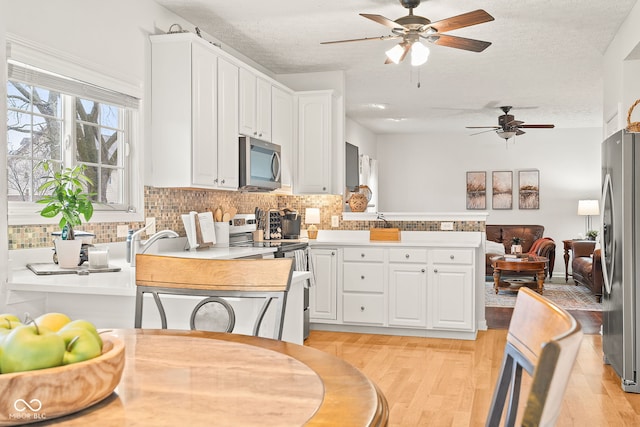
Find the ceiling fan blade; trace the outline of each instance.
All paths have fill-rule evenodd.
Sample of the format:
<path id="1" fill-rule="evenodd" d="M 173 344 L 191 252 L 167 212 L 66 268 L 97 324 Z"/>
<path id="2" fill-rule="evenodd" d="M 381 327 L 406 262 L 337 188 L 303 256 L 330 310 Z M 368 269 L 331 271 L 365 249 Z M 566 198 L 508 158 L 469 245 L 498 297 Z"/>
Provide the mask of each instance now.
<path id="1" fill-rule="evenodd" d="M 338 43 L 355 42 L 361 41 L 378 40 L 387 40 L 401 38 L 401 36 L 397 35 L 387 35 L 389 36 L 372 37 L 353 39 L 347 39 L 343 40 L 331 41 L 322 42 L 319 44 L 334 44 Z"/>
<path id="2" fill-rule="evenodd" d="M 405 29 L 405 27 L 399 24 L 392 20 L 380 15 L 374 14 L 362 14 L 361 12 L 360 16 L 362 16 L 373 21 L 393 29 L 399 28 L 401 29 Z"/>
<path id="3" fill-rule="evenodd" d="M 519 129 L 516 129 L 515 134 L 517 136 L 519 136 L 524 134 L 527 133 Z"/>
<path id="4" fill-rule="evenodd" d="M 495 18 L 485 11 L 480 9 L 431 23 L 429 26 L 435 29 L 440 33 L 483 23 L 493 21 Z"/>
<path id="5" fill-rule="evenodd" d="M 491 45 L 491 42 L 477 40 L 443 34 L 434 35 L 420 36 L 437 45 L 439 45 L 476 52 L 481 52 Z"/>
<path id="6" fill-rule="evenodd" d="M 552 124 L 525 124 L 523 125 L 519 125 L 516 127 L 521 128 L 540 128 L 540 129 L 544 128 L 548 129 L 553 128 L 556 126 Z"/>
<path id="7" fill-rule="evenodd" d="M 498 126 L 466 126 L 466 128 L 471 129 L 480 129 L 485 128 L 490 129 L 499 129 L 502 127 Z"/>
<path id="8" fill-rule="evenodd" d="M 470 134 L 469 136 L 472 136 L 482 134 L 484 133 L 496 131 L 498 129 L 489 129 L 487 130 L 486 130 Z"/>
<path id="9" fill-rule="evenodd" d="M 524 122 L 522 121 L 517 120 L 513 120 L 505 124 L 505 126 L 518 126 L 524 124 Z"/>

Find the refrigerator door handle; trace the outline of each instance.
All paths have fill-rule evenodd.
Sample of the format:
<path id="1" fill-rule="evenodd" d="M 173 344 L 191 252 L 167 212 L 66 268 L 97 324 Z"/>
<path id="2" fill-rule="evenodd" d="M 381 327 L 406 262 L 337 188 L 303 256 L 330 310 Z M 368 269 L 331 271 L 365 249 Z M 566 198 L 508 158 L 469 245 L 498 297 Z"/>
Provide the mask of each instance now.
<path id="1" fill-rule="evenodd" d="M 602 251 L 602 264 L 604 284 L 607 293 L 611 294 L 611 289 L 615 264 L 616 246 L 613 227 L 616 225 L 613 222 L 614 215 L 613 190 L 610 174 L 607 174 L 604 181 L 601 205 L 603 208 L 601 218 L 602 242 L 601 241 Z M 609 217 L 609 224 L 607 224 L 607 217 Z"/>

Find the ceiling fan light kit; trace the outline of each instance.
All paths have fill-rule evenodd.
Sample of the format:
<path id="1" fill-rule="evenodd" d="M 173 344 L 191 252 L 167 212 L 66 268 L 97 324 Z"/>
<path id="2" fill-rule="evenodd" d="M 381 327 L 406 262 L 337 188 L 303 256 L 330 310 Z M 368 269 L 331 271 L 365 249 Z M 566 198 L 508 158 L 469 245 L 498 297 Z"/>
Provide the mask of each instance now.
<path id="1" fill-rule="evenodd" d="M 411 49 L 411 66 L 418 66 L 426 63 L 429 55 L 429 49 L 421 43 L 420 39 L 437 45 L 476 52 L 480 52 L 486 49 L 492 43 L 483 41 L 448 35 L 446 32 L 495 20 L 492 16 L 482 9 L 477 10 L 434 22 L 424 17 L 413 14 L 413 9 L 420 4 L 420 0 L 400 0 L 401 5 L 409 10 L 409 14 L 394 21 L 383 16 L 372 14 L 359 14 L 364 17 L 391 29 L 392 35 L 385 36 L 324 42 L 320 44 L 328 44 L 374 40 L 400 39 L 399 44 L 386 51 L 387 58 L 385 64 L 401 62 Z"/>

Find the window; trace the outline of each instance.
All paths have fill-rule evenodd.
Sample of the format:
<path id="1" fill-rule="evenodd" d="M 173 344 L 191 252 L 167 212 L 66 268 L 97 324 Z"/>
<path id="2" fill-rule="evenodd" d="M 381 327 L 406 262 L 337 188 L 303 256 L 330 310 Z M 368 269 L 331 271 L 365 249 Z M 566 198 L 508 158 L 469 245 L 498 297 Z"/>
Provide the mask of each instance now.
<path id="1" fill-rule="evenodd" d="M 7 139 L 8 197 L 9 203 L 33 203 L 41 196 L 38 190 L 45 177 L 41 162 L 46 161 L 63 166 L 86 165 L 86 172 L 93 182 L 90 192 L 94 193 L 95 209 L 128 212 L 135 203 L 131 199 L 131 163 L 128 155 L 137 119 L 138 100 L 130 96 L 103 89 L 89 84 L 21 64 L 10 63 L 7 87 Z"/>

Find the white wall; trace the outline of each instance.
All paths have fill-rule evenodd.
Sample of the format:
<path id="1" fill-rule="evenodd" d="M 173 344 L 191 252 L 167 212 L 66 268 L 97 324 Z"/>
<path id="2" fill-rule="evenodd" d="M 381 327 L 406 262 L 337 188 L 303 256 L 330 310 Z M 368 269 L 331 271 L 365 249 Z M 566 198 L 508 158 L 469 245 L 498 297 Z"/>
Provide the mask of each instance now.
<path id="1" fill-rule="evenodd" d="M 359 154 L 365 154 L 374 159 L 377 159 L 377 140 L 376 135 L 368 129 L 351 119 L 347 117 L 346 121 L 345 132 L 345 141 L 359 147 Z"/>
<path id="2" fill-rule="evenodd" d="M 558 242 L 562 240 L 576 237 L 578 233 L 584 233 L 584 218 L 577 216 L 578 199 L 600 199 L 600 156 L 601 128 L 580 129 L 531 130 L 507 144 L 491 132 L 470 137 L 466 132 L 439 134 L 390 135 L 378 135 L 377 154 L 379 162 L 380 211 L 441 212 L 466 211 L 466 171 L 487 171 L 487 207 L 489 224 L 539 224 L 545 226 L 546 234 Z M 538 169 L 540 173 L 540 210 L 519 210 L 517 203 L 517 192 L 514 193 L 514 206 L 512 210 L 491 210 L 491 171 L 509 170 L 514 172 L 514 192 L 518 186 L 517 170 Z"/>
<path id="3" fill-rule="evenodd" d="M 604 120 L 608 121 L 612 115 L 617 113 L 618 124 L 617 129 L 625 128 L 628 109 L 636 99 L 640 98 L 640 85 L 637 73 L 633 73 L 638 70 L 638 57 L 633 65 L 626 62 L 634 59 L 630 56 L 640 45 L 640 2 L 637 2 L 625 21 L 621 26 L 605 53 L 604 60 Z M 640 121 L 640 108 L 636 107 L 634 113 L 635 121 Z"/>

